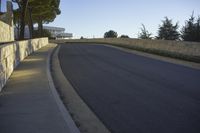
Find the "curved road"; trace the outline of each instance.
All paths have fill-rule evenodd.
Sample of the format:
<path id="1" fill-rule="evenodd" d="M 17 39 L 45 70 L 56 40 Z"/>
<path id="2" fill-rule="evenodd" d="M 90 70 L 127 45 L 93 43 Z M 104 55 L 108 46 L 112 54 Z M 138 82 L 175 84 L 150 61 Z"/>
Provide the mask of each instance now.
<path id="1" fill-rule="evenodd" d="M 61 45 L 59 56 L 60 64 L 64 74 L 71 83 L 78 93 L 83 99 L 102 121 L 111 132 L 115 133 L 200 133 L 200 70 L 185 67 L 156 60 L 121 51 L 113 48 L 98 45 L 74 44 Z"/>

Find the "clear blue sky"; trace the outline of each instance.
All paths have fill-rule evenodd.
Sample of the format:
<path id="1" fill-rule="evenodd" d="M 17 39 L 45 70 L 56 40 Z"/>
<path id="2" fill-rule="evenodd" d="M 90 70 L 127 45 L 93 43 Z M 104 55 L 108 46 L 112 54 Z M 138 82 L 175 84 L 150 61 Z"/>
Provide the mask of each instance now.
<path id="1" fill-rule="evenodd" d="M 105 32 L 111 29 L 117 31 L 119 35 L 123 34 L 127 34 L 131 37 L 137 37 L 140 30 L 141 24 L 142 22 L 146 26 L 147 30 L 156 35 L 159 24 L 161 24 L 161 20 L 163 20 L 165 16 L 167 16 L 172 19 L 174 23 L 178 21 L 182 28 L 182 26 L 192 13 L 193 10 L 195 16 L 200 15 L 200 0 L 61 0 L 60 8 L 62 13 L 56 18 L 54 22 L 49 24 L 53 26 L 58 26 L 66 28 L 66 32 L 72 32 L 75 37 L 85 36 L 83 37 L 102 37 Z"/>
<path id="2" fill-rule="evenodd" d="M 140 30 L 141 24 L 142 23 L 144 24 L 149 32 L 153 33 L 154 36 L 157 35 L 158 26 L 164 18 L 166 16 L 172 19 L 174 23 L 178 21 L 180 26 L 184 25 L 185 21 L 189 18 L 193 10 L 196 17 L 200 14 L 200 0 L 61 0 L 60 7 L 61 11 L 61 15 L 57 16 L 54 22 L 47 25 L 62 27 L 66 28 L 66 32 L 70 32 L 74 34 L 75 37 L 102 37 L 105 32 L 111 29 L 117 31 L 119 35 L 124 34 L 128 35 L 131 37 L 137 37 Z M 3 2 L 6 0 L 2 0 Z"/>

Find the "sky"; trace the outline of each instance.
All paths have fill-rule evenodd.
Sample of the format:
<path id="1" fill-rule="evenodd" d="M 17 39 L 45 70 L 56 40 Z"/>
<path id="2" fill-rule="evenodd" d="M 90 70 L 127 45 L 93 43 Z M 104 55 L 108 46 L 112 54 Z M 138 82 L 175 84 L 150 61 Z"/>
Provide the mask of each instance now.
<path id="1" fill-rule="evenodd" d="M 196 18 L 200 13 L 200 0 L 61 0 L 60 7 L 61 13 L 53 22 L 48 24 L 50 26 L 54 26 L 66 28 L 66 32 L 74 33 L 73 34 L 75 38 L 79 38 L 82 36 L 88 38 L 93 38 L 93 37 L 97 38 L 102 37 L 106 31 L 113 30 L 117 32 L 119 36 L 120 35 L 124 34 L 134 38 L 138 37 L 138 33 L 140 32 L 141 24 L 144 24 L 147 30 L 155 36 L 156 36 L 159 25 L 166 15 L 169 19 L 172 19 L 174 23 L 178 22 L 180 26 L 180 30 L 183 25 L 184 25 L 186 20 L 190 17 L 193 11 Z"/>

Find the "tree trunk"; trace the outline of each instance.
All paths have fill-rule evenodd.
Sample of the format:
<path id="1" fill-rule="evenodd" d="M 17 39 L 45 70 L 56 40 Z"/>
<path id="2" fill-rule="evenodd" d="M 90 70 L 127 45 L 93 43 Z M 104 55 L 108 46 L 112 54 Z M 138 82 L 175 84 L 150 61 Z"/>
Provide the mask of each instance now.
<path id="1" fill-rule="evenodd" d="M 33 30 L 34 30 L 32 18 L 32 8 L 30 7 L 28 7 L 29 11 L 29 29 L 30 39 L 34 38 L 33 37 Z"/>
<path id="2" fill-rule="evenodd" d="M 41 18 L 38 23 L 38 29 L 40 38 L 41 37 L 43 36 L 43 26 Z"/>
<path id="3" fill-rule="evenodd" d="M 25 23 L 26 10 L 27 8 L 28 0 L 22 0 L 21 12 L 20 17 L 21 22 L 20 23 L 20 40 L 23 40 L 24 38 Z"/>

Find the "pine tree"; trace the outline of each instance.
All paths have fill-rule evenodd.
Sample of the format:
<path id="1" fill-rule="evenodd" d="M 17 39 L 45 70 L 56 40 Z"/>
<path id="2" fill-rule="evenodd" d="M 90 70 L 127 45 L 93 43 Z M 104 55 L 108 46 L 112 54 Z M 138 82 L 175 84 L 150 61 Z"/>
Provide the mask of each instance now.
<path id="1" fill-rule="evenodd" d="M 145 26 L 146 25 L 142 24 L 141 33 L 139 33 L 138 38 L 143 39 L 152 39 L 151 35 L 153 35 L 147 31 Z"/>
<path id="2" fill-rule="evenodd" d="M 190 19 L 186 21 L 185 26 L 184 25 L 181 32 L 182 34 L 181 36 L 184 41 L 195 41 L 200 42 L 200 17 L 198 17 L 197 21 L 196 19 L 196 24 L 195 22 L 195 18 L 193 14 L 192 14 L 190 18 L 188 18 Z"/>
<path id="3" fill-rule="evenodd" d="M 178 40 L 180 35 L 178 31 L 177 32 L 178 28 L 178 23 L 177 23 L 174 25 L 173 26 L 172 20 L 167 18 L 167 17 L 164 18 L 166 19 L 162 21 L 162 25 L 159 27 L 157 39 L 170 40 Z"/>
<path id="4" fill-rule="evenodd" d="M 19 8 L 14 11 L 14 19 L 15 25 L 19 25 L 20 33 L 20 39 L 23 39 L 24 37 L 24 29 L 25 25 L 29 25 L 29 31 L 31 32 L 30 35 L 32 35 L 33 31 L 33 25 L 37 23 L 38 23 L 38 28 L 39 32 L 36 33 L 39 34 L 40 37 L 42 37 L 43 31 L 43 24 L 46 23 L 52 22 L 56 17 L 56 16 L 60 14 L 60 8 L 59 10 L 60 0 L 12 0 L 12 2 L 17 3 L 18 7 Z"/>

